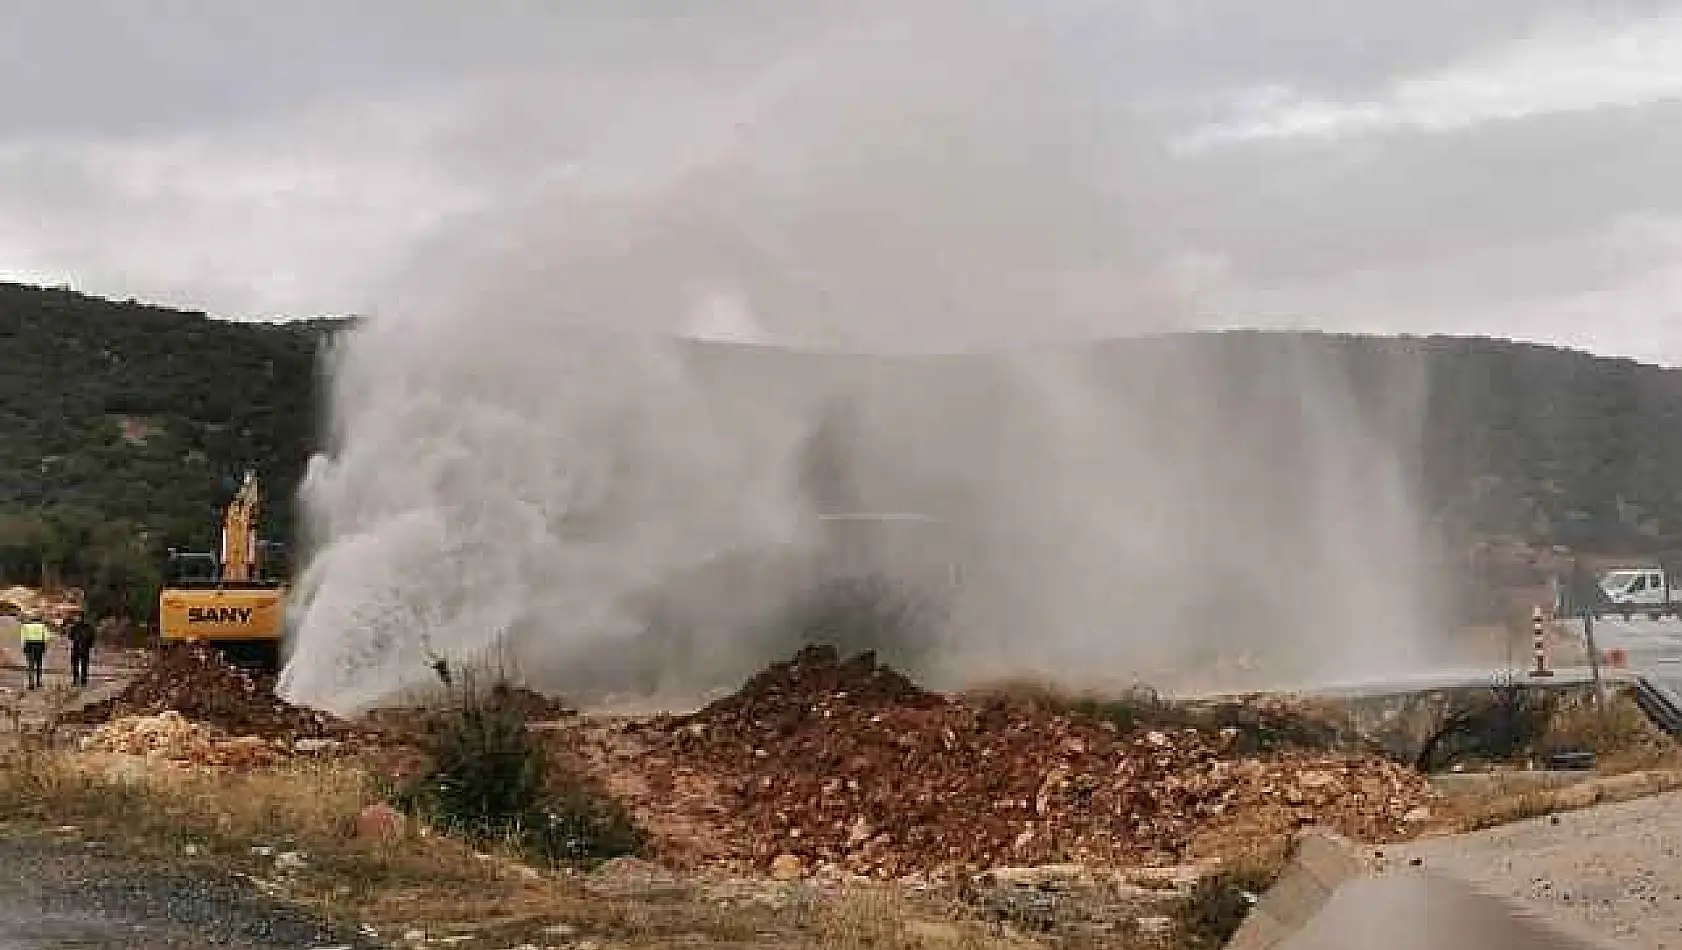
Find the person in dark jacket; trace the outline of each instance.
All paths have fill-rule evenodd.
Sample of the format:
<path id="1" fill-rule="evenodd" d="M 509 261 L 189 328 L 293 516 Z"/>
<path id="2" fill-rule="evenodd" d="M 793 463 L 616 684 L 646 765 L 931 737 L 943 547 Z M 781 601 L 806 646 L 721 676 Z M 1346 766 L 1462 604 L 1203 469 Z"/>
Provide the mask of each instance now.
<path id="1" fill-rule="evenodd" d="M 70 648 L 71 669 L 73 685 L 84 688 L 89 685 L 89 672 L 91 664 L 91 655 L 95 639 L 95 628 L 81 613 L 77 613 L 69 622 L 66 633 Z"/>

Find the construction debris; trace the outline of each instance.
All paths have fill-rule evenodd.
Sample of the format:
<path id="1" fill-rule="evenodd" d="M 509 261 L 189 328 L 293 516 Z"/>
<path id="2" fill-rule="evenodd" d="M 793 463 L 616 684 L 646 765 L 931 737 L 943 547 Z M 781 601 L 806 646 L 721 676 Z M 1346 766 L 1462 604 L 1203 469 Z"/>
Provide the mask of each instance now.
<path id="1" fill-rule="evenodd" d="M 120 718 L 100 726 L 81 741 L 81 749 L 85 751 L 132 755 L 190 765 L 237 768 L 255 768 L 278 764 L 286 758 L 286 752 L 273 741 L 254 736 L 234 737 L 186 718 L 171 709 L 154 716 L 132 716 Z"/>
<path id="2" fill-rule="evenodd" d="M 233 735 L 288 739 L 345 737 L 351 728 L 322 712 L 294 706 L 274 695 L 272 678 L 259 678 L 233 666 L 213 652 L 180 645 L 158 652 L 149 666 L 116 697 L 64 715 L 65 723 L 95 724 L 129 716 L 153 716 L 172 710 L 188 720 L 213 726 Z"/>
<path id="3" fill-rule="evenodd" d="M 698 804 L 690 816 L 728 812 L 732 857 L 763 870 L 832 867 L 877 877 L 897 877 L 917 871 L 1070 862 L 1107 865 L 1179 863 L 1275 840 L 1302 826 L 1320 822 L 1364 841 L 1408 837 L 1418 829 L 1406 819 L 1435 799 L 1423 776 L 1374 755 L 1295 751 L 1250 758 L 1235 751 L 1238 730 L 1148 729 L 1132 732 L 1088 716 L 1054 714 L 1040 705 L 1002 698 L 964 699 L 926 692 L 867 653 L 845 661 L 830 647 L 811 647 L 755 676 L 741 690 L 692 716 L 663 719 L 637 731 L 652 754 L 616 764 L 644 770 L 639 785 L 647 789 L 715 788 L 727 801 Z"/>
<path id="4" fill-rule="evenodd" d="M 77 588 L 62 588 L 50 592 L 36 588 L 15 585 L 0 589 L 0 616 L 23 616 L 40 614 L 57 623 L 81 607 L 84 597 L 83 592 Z"/>

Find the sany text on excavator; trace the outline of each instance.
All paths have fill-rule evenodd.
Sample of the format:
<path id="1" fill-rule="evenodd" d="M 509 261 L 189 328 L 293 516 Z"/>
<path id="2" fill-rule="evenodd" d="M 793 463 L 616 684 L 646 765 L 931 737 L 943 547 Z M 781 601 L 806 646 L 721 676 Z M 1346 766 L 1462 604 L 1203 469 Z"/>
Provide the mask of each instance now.
<path id="1" fill-rule="evenodd" d="M 267 574 L 267 554 L 277 547 L 257 538 L 262 492 L 255 472 L 248 471 L 224 515 L 219 553 L 170 551 L 167 582 L 160 594 L 159 627 L 162 644 L 196 642 L 220 651 L 230 662 L 268 672 L 278 670 L 285 627 L 284 612 L 287 591 L 285 581 Z"/>

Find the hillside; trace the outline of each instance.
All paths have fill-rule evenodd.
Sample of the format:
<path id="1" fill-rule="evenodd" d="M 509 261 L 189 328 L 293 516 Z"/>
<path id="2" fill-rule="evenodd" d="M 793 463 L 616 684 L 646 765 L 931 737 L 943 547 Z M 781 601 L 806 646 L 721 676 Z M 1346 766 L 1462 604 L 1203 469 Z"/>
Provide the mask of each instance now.
<path id="1" fill-rule="evenodd" d="M 317 354 L 335 322 L 235 323 L 140 304 L 111 302 L 67 291 L 0 285 L 0 580 L 31 582 L 45 568 L 114 593 L 148 585 L 163 550 L 171 545 L 204 548 L 213 542 L 220 508 L 245 465 L 258 464 L 270 487 L 265 534 L 295 542 L 294 494 L 313 444 L 319 409 Z M 1092 359 L 1117 378 L 1163 361 L 1162 346 L 1196 359 L 1183 366 L 1220 377 L 1222 401 L 1253 417 L 1257 431 L 1272 432 L 1274 416 L 1304 413 L 1302 366 L 1290 362 L 1311 350 L 1319 373 L 1329 365 L 1365 417 L 1385 412 L 1397 387 L 1414 391 L 1404 440 L 1418 491 L 1435 524 L 1456 543 L 1498 537 L 1603 551 L 1657 553 L 1682 549 L 1682 371 L 1504 341 L 1453 338 L 1387 339 L 1324 335 L 1228 333 L 1112 344 L 1095 349 Z M 120 594 L 143 614 L 148 595 Z"/>
<path id="2" fill-rule="evenodd" d="M 317 415 L 316 354 L 329 323 L 234 323 L 133 303 L 115 303 L 70 292 L 0 284 L 0 554 L 0 570 L 7 580 L 34 582 L 43 567 L 97 588 L 148 588 L 163 551 L 172 546 L 209 549 L 216 537 L 222 507 L 246 464 L 257 464 L 270 484 L 265 533 L 282 540 L 293 536 L 293 497 L 311 448 Z"/>

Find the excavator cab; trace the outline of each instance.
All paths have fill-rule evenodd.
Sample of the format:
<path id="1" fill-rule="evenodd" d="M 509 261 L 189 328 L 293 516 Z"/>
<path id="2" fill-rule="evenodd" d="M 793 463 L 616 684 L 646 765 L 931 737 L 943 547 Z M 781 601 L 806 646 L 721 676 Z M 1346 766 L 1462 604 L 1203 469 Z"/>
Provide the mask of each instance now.
<path id="1" fill-rule="evenodd" d="M 165 583 L 171 586 L 188 587 L 213 587 L 217 584 L 220 573 L 220 566 L 215 555 L 208 552 L 193 552 L 171 549 L 168 553 L 168 560 L 165 572 Z"/>

